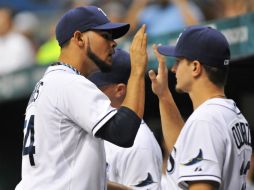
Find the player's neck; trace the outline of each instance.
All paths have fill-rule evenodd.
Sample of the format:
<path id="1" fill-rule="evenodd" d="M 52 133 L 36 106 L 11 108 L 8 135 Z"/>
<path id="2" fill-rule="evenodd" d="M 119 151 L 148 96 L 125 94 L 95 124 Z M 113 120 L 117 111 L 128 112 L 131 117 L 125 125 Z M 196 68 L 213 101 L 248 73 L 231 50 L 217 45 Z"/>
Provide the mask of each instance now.
<path id="1" fill-rule="evenodd" d="M 61 53 L 59 57 L 59 62 L 61 62 L 69 65 L 73 67 L 77 70 L 83 75 L 83 72 L 81 67 L 81 63 L 78 58 L 78 56 L 74 56 L 68 53 Z"/>
<path id="2" fill-rule="evenodd" d="M 226 98 L 224 91 L 224 88 L 220 88 L 216 86 L 212 85 L 211 86 L 207 86 L 203 88 L 198 88 L 189 93 L 190 97 L 192 101 L 194 110 L 206 101 L 210 99 L 217 98 Z"/>

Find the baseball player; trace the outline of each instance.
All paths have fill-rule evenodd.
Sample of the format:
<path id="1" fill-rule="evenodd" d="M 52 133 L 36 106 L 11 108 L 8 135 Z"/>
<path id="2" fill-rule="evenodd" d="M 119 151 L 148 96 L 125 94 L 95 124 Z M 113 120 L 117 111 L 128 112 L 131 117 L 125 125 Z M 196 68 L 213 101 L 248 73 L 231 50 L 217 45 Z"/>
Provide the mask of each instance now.
<path id="1" fill-rule="evenodd" d="M 159 63 L 159 69 L 157 77 L 152 70 L 149 74 L 152 84 L 153 92 L 158 96 L 164 136 L 168 148 L 171 152 L 168 159 L 167 172 L 167 179 L 172 186 L 171 189 L 209 190 L 213 189 L 226 190 L 242 190 L 246 189 L 246 174 L 250 165 L 250 158 L 252 153 L 250 132 L 248 123 L 238 108 L 233 100 L 229 99 L 225 96 L 224 89 L 228 71 L 230 55 L 229 45 L 223 34 L 216 30 L 205 26 L 192 26 L 183 31 L 180 36 L 175 47 L 165 46 L 154 47 Z M 188 93 L 193 103 L 194 111 L 188 119 L 181 130 L 181 120 L 179 114 L 167 85 L 167 69 L 163 57 L 159 54 L 176 57 L 176 61 L 171 70 L 175 73 L 176 79 L 176 91 L 181 92 Z M 170 131 L 176 134 L 175 138 L 168 139 L 171 136 Z M 179 135 L 177 139 L 177 132 Z"/>
<path id="2" fill-rule="evenodd" d="M 136 137 L 133 146 L 129 148 L 123 148 L 115 145 L 107 141 L 104 144 L 106 152 L 107 169 L 108 177 L 110 181 L 125 185 L 133 189 L 143 189 L 145 190 L 160 189 L 160 185 L 162 170 L 162 155 L 160 147 L 152 132 L 144 121 L 142 121 Z M 97 85 L 109 98 L 113 107 L 119 108 L 126 94 L 127 87 L 127 83 L 130 73 L 130 57 L 128 53 L 121 49 L 117 49 L 113 57 L 112 68 L 111 72 L 103 73 L 99 71 L 92 74 L 88 77 L 91 81 Z M 109 182 L 109 187 L 112 185 Z"/>
<path id="3" fill-rule="evenodd" d="M 125 23 L 112 23 L 100 8 L 93 6 L 73 8 L 65 13 L 56 26 L 56 37 L 61 48 L 61 53 L 58 62 L 52 64 L 46 71 L 43 77 L 37 84 L 31 97 L 26 110 L 22 164 L 22 181 L 17 185 L 16 190 L 68 190 L 106 190 L 106 163 L 103 139 L 124 147 L 132 146 L 142 118 L 144 109 L 144 76 L 147 62 L 145 26 L 142 26 L 135 36 L 130 48 L 131 65 L 135 72 L 130 75 L 128 86 L 129 90 L 121 106 L 118 110 L 110 106 L 110 101 L 86 76 L 99 68 L 104 70 L 110 68 L 116 43 L 114 39 L 121 37 L 128 31 L 129 25 Z"/>

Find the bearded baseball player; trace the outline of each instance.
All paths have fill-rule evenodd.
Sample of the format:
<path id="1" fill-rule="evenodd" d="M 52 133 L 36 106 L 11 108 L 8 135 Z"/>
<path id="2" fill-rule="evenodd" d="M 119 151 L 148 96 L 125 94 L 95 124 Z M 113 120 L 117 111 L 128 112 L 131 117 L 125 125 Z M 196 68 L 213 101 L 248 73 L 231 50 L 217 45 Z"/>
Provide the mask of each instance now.
<path id="1" fill-rule="evenodd" d="M 162 153 L 159 145 L 152 132 L 143 120 L 137 134 L 133 146 L 129 148 L 123 148 L 115 145 L 107 141 L 104 144 L 106 152 L 107 172 L 109 181 L 125 185 L 131 188 L 131 189 L 156 190 L 160 189 L 161 184 L 160 184 L 162 172 Z M 116 49 L 114 56 L 113 54 L 112 69 L 110 72 L 105 73 L 98 71 L 92 74 L 87 78 L 97 85 L 109 98 L 113 107 L 119 108 L 123 101 L 127 91 L 127 84 L 130 73 L 130 57 L 128 53 L 120 49 Z M 116 184 L 109 183 L 108 188 Z"/>
<path id="2" fill-rule="evenodd" d="M 181 34 L 175 47 L 167 46 L 154 46 L 154 50 L 159 62 L 159 68 L 157 77 L 153 71 L 148 72 L 151 80 L 153 92 L 158 96 L 164 137 L 167 147 L 170 152 L 167 168 L 167 177 L 168 181 L 171 185 L 170 189 L 211 190 L 217 189 L 222 190 L 242 190 L 246 189 L 246 175 L 250 165 L 250 159 L 252 152 L 250 131 L 248 123 L 232 99 L 228 99 L 225 95 L 224 90 L 228 71 L 230 55 L 229 45 L 224 35 L 215 29 L 204 26 L 192 26 L 184 30 Z M 181 92 L 188 93 L 193 103 L 194 111 L 181 129 L 183 122 L 178 111 L 168 87 L 167 80 L 167 69 L 163 55 L 176 57 L 176 62 L 171 69 L 176 77 L 176 91 Z"/>
<path id="3" fill-rule="evenodd" d="M 61 53 L 58 62 L 52 64 L 46 71 L 43 77 L 37 84 L 31 97 L 26 110 L 22 164 L 22 179 L 15 189 L 17 190 L 106 190 L 106 163 L 103 139 L 123 147 L 128 147 L 132 146 L 143 116 L 144 106 L 144 76 L 147 62 L 145 25 L 141 28 L 135 36 L 130 48 L 131 67 L 136 71 L 130 75 L 128 86 L 128 92 L 122 104 L 118 110 L 112 107 L 108 98 L 91 82 L 85 77 L 94 71 L 100 69 L 104 71 L 110 69 L 112 62 L 112 55 L 117 44 L 114 39 L 121 37 L 129 30 L 129 24 L 123 23 L 112 23 L 100 8 L 93 6 L 73 8 L 65 13 L 56 26 L 56 37 L 61 48 Z"/>

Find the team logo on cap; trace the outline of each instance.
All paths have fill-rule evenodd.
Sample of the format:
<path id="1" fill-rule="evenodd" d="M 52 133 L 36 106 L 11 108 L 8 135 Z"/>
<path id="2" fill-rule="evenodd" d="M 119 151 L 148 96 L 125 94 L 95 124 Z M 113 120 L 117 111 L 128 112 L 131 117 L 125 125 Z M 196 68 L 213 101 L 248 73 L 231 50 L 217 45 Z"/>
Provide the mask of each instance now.
<path id="1" fill-rule="evenodd" d="M 98 8 L 98 11 L 102 12 L 103 15 L 107 17 L 106 13 L 100 8 Z"/>
<path id="2" fill-rule="evenodd" d="M 183 33 L 180 33 L 176 41 L 177 44 L 179 40 L 182 34 Z"/>

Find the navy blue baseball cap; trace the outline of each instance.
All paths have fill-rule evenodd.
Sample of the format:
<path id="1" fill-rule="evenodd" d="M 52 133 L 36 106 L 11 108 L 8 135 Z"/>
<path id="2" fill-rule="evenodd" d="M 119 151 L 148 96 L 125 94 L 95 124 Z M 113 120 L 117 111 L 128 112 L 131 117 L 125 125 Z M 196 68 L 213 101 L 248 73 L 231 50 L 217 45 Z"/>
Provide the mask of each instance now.
<path id="1" fill-rule="evenodd" d="M 127 52 L 121 49 L 116 49 L 114 55 L 113 53 L 112 67 L 110 72 L 105 72 L 97 71 L 93 73 L 88 76 L 88 79 L 92 82 L 98 87 L 101 87 L 106 85 L 122 83 L 127 84 L 130 74 L 131 69 L 130 56 Z"/>
<path id="2" fill-rule="evenodd" d="M 98 30 L 111 31 L 113 39 L 117 39 L 117 38 L 121 37 L 129 31 L 130 25 L 127 23 L 114 23 L 109 20 L 106 15 L 101 8 L 99 8 L 95 6 L 83 6 L 85 7 L 80 7 L 74 8 L 65 13 L 61 18 L 56 27 L 56 38 L 60 46 L 61 46 L 70 39 L 73 35 L 75 31 L 86 32 L 84 31 L 93 30 Z"/>
<path id="3" fill-rule="evenodd" d="M 229 45 L 225 37 L 222 33 L 217 30 L 210 27 L 204 26 L 192 26 L 188 27 L 180 34 L 176 44 L 176 46 L 158 46 L 158 52 L 163 55 L 167 56 L 178 57 L 183 57 L 189 60 L 196 60 L 203 64 L 215 67 L 223 67 L 229 65 L 230 55 L 230 50 Z"/>

